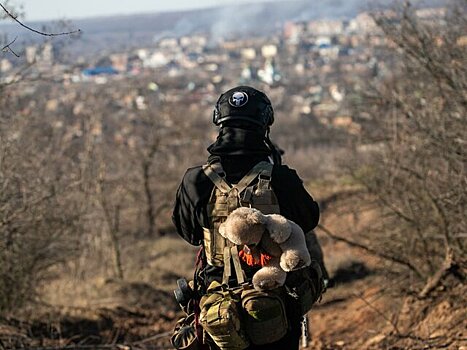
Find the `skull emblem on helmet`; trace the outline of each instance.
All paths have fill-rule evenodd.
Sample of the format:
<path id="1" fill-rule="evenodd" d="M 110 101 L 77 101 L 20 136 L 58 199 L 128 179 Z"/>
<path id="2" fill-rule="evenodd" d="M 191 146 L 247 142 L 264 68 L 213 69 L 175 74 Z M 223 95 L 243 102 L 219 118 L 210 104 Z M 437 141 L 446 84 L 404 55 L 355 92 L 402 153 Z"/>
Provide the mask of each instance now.
<path id="1" fill-rule="evenodd" d="M 234 107 L 241 107 L 245 105 L 248 101 L 248 95 L 244 92 L 238 91 L 233 93 L 229 100 L 229 104 Z"/>

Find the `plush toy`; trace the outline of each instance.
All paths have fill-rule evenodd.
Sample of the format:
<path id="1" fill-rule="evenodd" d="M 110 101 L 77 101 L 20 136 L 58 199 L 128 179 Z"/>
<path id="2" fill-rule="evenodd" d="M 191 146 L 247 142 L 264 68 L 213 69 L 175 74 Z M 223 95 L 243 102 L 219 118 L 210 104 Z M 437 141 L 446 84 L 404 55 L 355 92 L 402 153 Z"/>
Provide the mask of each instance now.
<path id="1" fill-rule="evenodd" d="M 298 225 L 282 216 L 277 214 L 264 215 L 258 209 L 241 207 L 233 211 L 221 225 L 219 231 L 222 236 L 238 246 L 243 246 L 240 256 L 251 265 L 258 264 L 262 266 L 253 276 L 252 282 L 255 289 L 262 290 L 269 290 L 282 286 L 285 282 L 287 272 L 302 268 L 311 264 L 311 258 L 306 245 L 304 232 Z"/>

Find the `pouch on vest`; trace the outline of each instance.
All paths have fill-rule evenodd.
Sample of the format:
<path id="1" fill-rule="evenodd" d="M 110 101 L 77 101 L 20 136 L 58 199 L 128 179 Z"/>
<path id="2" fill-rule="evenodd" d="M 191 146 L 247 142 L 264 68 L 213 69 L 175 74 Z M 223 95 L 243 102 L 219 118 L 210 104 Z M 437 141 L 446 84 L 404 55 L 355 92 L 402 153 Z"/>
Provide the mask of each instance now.
<path id="1" fill-rule="evenodd" d="M 278 341 L 286 335 L 288 328 L 287 318 L 284 304 L 278 290 L 272 291 L 260 291 L 253 289 L 247 289 L 242 292 L 241 299 L 242 308 L 244 312 L 244 320 L 246 332 L 251 342 L 256 345 L 262 345 Z"/>
<path id="2" fill-rule="evenodd" d="M 301 269 L 294 271 L 288 273 L 285 285 L 288 294 L 291 299 L 291 307 L 292 305 L 299 316 L 304 315 L 310 311 L 314 303 L 320 298 L 324 288 L 321 268 L 316 260 L 312 260 L 311 265 Z"/>
<path id="3" fill-rule="evenodd" d="M 241 311 L 238 306 L 240 302 L 242 288 L 232 289 L 225 289 L 217 282 L 213 282 L 208 290 L 208 294 L 202 297 L 200 303 L 200 323 L 205 331 L 208 333 L 216 345 L 222 350 L 241 350 L 249 347 L 249 342 L 242 328 L 241 315 Z"/>
<path id="4" fill-rule="evenodd" d="M 195 321 L 195 314 L 191 314 L 181 319 L 177 322 L 175 327 L 174 332 L 171 338 L 171 343 L 175 349 L 180 350 L 199 350 L 199 345 L 196 332 Z"/>

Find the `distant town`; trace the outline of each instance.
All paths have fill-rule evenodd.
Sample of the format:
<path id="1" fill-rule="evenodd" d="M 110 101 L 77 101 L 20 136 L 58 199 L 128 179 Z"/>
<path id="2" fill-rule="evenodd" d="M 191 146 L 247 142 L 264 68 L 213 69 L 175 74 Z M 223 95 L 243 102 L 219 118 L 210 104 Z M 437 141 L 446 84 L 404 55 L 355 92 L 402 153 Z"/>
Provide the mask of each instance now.
<path id="1" fill-rule="evenodd" d="M 109 84 L 129 78 L 144 77 L 150 81 L 145 88 L 161 95 L 162 99 L 168 102 L 176 102 L 181 99 L 207 105 L 214 104 L 220 86 L 236 84 L 261 84 L 271 90 L 270 94 L 280 100 L 286 92 L 293 103 L 293 110 L 287 112 L 293 119 L 312 114 L 323 124 L 345 129 L 352 134 L 359 134 L 360 126 L 352 118 L 346 108 L 348 100 L 347 91 L 371 78 L 378 78 L 390 74 L 391 70 L 380 58 L 391 43 L 384 38 L 370 13 L 362 12 L 350 20 L 324 19 L 308 21 L 286 22 L 277 35 L 252 37 L 235 40 L 220 39 L 213 43 L 209 35 L 197 34 L 178 37 L 169 35 L 159 38 L 152 46 L 104 55 L 88 62 L 63 63 L 53 41 L 26 47 L 25 58 L 29 66 L 26 76 L 44 78 L 68 86 L 75 84 Z M 17 79 L 19 69 L 14 56 L 2 55 L 0 62 L 0 83 L 11 83 Z M 428 8 L 418 10 L 417 15 L 424 21 L 438 20 L 444 16 L 444 8 Z M 160 89 L 160 81 L 169 79 L 180 82 L 180 76 L 187 80 L 186 85 L 174 84 L 172 90 Z M 136 108 L 142 110 L 146 108 L 145 98 L 136 93 L 133 101 Z"/>

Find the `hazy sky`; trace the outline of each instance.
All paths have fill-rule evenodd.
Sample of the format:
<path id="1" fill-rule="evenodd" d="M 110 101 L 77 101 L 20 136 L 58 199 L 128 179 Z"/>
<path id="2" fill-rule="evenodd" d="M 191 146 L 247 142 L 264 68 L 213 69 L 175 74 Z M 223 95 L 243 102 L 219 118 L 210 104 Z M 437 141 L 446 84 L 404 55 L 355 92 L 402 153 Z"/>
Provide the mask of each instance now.
<path id="1" fill-rule="evenodd" d="M 153 0 L 55 0 L 14 0 L 13 3 L 19 4 L 23 4 L 26 15 L 26 20 L 63 19 L 81 18 L 93 16 L 100 16 L 120 14 L 127 14 L 164 11 L 219 6 L 223 4 L 230 4 L 244 2 L 258 2 L 258 0 L 171 0 L 167 1 Z"/>

